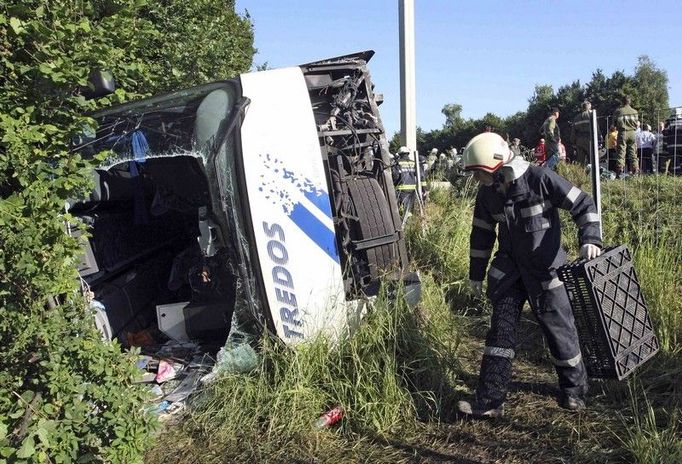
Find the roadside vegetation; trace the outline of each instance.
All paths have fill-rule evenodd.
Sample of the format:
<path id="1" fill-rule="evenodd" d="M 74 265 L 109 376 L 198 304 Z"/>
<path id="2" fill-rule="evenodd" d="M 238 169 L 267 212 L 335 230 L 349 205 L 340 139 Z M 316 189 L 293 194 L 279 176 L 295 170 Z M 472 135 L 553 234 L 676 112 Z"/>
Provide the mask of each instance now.
<path id="1" fill-rule="evenodd" d="M 661 345 L 661 353 L 626 382 L 594 382 L 589 410 L 577 416 L 560 410 L 553 400 L 554 376 L 535 322 L 526 314 L 508 417 L 496 423 L 463 421 L 453 414 L 454 402 L 473 390 L 490 307 L 466 293 L 468 241 L 474 186 L 461 178 L 453 191 L 433 191 L 423 215 L 413 217 L 408 229 L 410 252 L 422 274 L 423 296 L 417 309 L 388 296 L 402 289 L 384 289 L 357 332 L 335 344 L 324 340 L 293 350 L 263 339 L 260 366 L 252 373 L 224 376 L 199 393 L 183 415 L 152 439 L 156 421 L 144 408 L 145 390 L 135 383 L 134 353 L 122 353 L 119 345 L 102 343 L 82 297 L 76 270 L 80 250 L 77 240 L 63 232 L 72 219 L 63 209 L 67 200 L 88 195 L 91 163 L 71 151 L 75 139 L 93 129 L 88 112 L 131 99 L 227 77 L 249 70 L 254 52 L 251 18 L 236 14 L 233 0 L 169 0 L 162 2 L 131 0 L 72 1 L 8 0 L 0 6 L 0 463 L 141 462 L 160 463 L 278 462 L 403 462 L 426 461 L 475 462 L 682 462 L 680 438 L 682 299 L 681 179 L 653 177 L 607 183 L 604 187 L 605 234 L 608 243 L 626 243 L 631 249 Z M 667 107 L 667 94 L 650 99 L 642 89 L 667 89 L 667 75 L 642 56 L 632 77 L 616 72 L 609 79 L 597 70 L 587 89 L 576 83 L 557 89 L 538 85 L 527 110 L 504 121 L 492 114 L 479 121 L 464 121 L 459 104 L 444 106 L 444 129 L 420 136 L 420 150 L 457 146 L 488 124 L 516 135 L 522 129 L 534 132 L 548 104 L 561 104 L 569 115 L 585 96 L 607 109 L 621 90 L 655 106 L 645 112 L 650 123 L 657 108 Z M 112 71 L 118 86 L 116 93 L 96 99 L 85 99 L 89 73 L 100 70 Z M 338 405 L 345 417 L 333 427 L 317 429 L 312 424 L 321 414 Z M 563 170 L 576 183 L 587 186 L 587 177 L 576 168 Z M 566 228 L 566 243 L 575 255 L 574 230 Z"/>
<path id="2" fill-rule="evenodd" d="M 196 0 L 153 2 L 134 0 L 103 0 L 79 2 L 68 0 L 10 0 L 0 3 L 0 463 L 141 462 L 156 420 L 142 408 L 147 395 L 143 387 L 134 383 L 139 374 L 133 353 L 123 353 L 118 343 L 103 343 L 82 296 L 77 270 L 81 252 L 77 239 L 65 233 L 65 227 L 80 228 L 64 209 L 69 199 L 89 196 L 92 162 L 71 151 L 77 139 L 93 131 L 93 121 L 85 115 L 96 109 L 154 93 L 173 89 L 248 70 L 254 53 L 251 21 L 234 13 L 234 1 Z M 115 93 L 87 100 L 89 74 L 110 71 L 118 84 Z"/>
<path id="3" fill-rule="evenodd" d="M 468 241 L 475 186 L 463 177 L 454 190 L 432 190 L 423 215 L 412 217 L 408 232 L 410 253 L 423 278 L 423 299 L 416 309 L 407 307 L 399 297 L 394 304 L 383 291 L 357 332 L 335 344 L 323 340 L 292 350 L 264 340 L 260 368 L 248 374 L 225 375 L 199 395 L 187 414 L 160 434 L 147 459 L 149 463 L 290 462 L 574 462 L 613 462 L 658 463 L 682 461 L 679 408 L 682 402 L 680 346 L 682 303 L 682 238 L 674 234 L 682 212 L 674 197 L 682 179 L 653 177 L 603 183 L 605 243 L 627 245 L 634 254 L 635 264 L 661 346 L 659 354 L 625 381 L 593 381 L 588 411 L 576 415 L 560 409 L 554 400 L 555 378 L 539 329 L 528 309 L 524 312 L 518 357 L 506 417 L 499 421 L 470 421 L 457 417 L 453 411 L 456 400 L 474 390 L 489 313 L 487 303 L 471 298 L 465 286 L 468 267 Z M 337 405 L 346 415 L 336 426 L 318 429 L 312 425 L 317 417 Z M 564 165 L 562 173 L 587 189 L 590 181 L 581 169 Z M 576 256 L 575 231 L 566 215 L 565 241 L 570 253 Z"/>

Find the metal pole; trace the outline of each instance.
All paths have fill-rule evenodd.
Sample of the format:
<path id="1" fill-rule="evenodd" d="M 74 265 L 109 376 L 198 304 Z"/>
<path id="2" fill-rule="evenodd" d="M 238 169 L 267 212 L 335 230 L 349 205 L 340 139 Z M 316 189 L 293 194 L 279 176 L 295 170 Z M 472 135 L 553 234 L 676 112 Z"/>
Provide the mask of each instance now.
<path id="1" fill-rule="evenodd" d="M 603 238 L 602 216 L 601 199 L 600 170 L 598 147 L 598 138 L 597 134 L 598 130 L 597 121 L 597 112 L 593 108 L 591 116 L 592 149 L 590 154 L 591 158 L 590 162 L 592 167 L 591 172 L 592 187 L 593 197 L 599 219 L 599 235 L 602 240 Z"/>
<path id="2" fill-rule="evenodd" d="M 416 105 L 415 74 L 415 45 L 414 22 L 414 0 L 399 0 L 399 37 L 400 59 L 400 81 L 401 103 L 401 144 L 409 149 L 413 154 L 416 150 L 416 122 L 415 109 Z"/>

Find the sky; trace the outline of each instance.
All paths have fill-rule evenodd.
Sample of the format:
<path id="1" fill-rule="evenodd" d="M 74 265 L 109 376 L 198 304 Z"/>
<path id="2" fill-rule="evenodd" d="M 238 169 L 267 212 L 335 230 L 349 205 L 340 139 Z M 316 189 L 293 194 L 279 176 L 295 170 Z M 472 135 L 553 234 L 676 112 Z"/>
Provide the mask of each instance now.
<path id="1" fill-rule="evenodd" d="M 552 0 L 541 1 L 445 0 L 415 0 L 416 76 L 416 124 L 426 131 L 441 128 L 445 120 L 440 110 L 446 103 L 462 104 L 464 118 L 479 118 L 489 112 L 504 117 L 526 109 L 536 84 L 552 84 L 555 90 L 576 80 L 586 84 L 599 67 L 608 76 L 618 69 L 632 75 L 639 56 L 647 54 L 658 67 L 668 72 L 670 106 L 682 106 L 682 47 L 680 39 L 682 16 L 679 0 L 646 2 L 625 0 L 614 1 Z M 292 66 L 316 60 L 369 49 L 376 52 L 369 65 L 376 92 L 384 94 L 384 102 L 380 108 L 382 120 L 389 136 L 400 129 L 400 97 L 398 11 L 399 0 L 347 0 L 340 2 L 305 0 L 236 0 L 237 13 L 248 12 L 254 25 L 256 53 L 253 66 L 267 63 L 270 68 Z"/>

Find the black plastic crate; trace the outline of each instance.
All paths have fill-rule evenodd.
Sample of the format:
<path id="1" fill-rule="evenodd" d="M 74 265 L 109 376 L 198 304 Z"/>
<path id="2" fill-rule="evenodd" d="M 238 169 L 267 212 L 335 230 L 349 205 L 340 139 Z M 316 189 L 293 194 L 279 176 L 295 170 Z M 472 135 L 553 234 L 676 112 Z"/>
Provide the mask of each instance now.
<path id="1" fill-rule="evenodd" d="M 559 278 L 564 282 L 575 318 L 583 357 L 589 377 L 594 378 L 622 380 L 650 358 L 658 351 L 659 347 L 632 261 L 631 253 L 624 245 L 605 249 L 599 257 L 588 261 L 584 260 L 558 268 Z"/>

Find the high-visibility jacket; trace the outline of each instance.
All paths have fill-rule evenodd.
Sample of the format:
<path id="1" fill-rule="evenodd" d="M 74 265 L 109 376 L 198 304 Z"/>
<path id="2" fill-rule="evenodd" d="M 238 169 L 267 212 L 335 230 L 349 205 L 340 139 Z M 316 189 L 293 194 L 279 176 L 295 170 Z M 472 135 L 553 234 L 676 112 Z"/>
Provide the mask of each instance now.
<path id="1" fill-rule="evenodd" d="M 400 159 L 394 166 L 393 175 L 396 186 L 396 190 L 404 191 L 405 190 L 416 190 L 416 166 L 414 161 L 409 159 Z"/>
<path id="2" fill-rule="evenodd" d="M 488 296 L 494 301 L 503 295 L 518 279 L 522 280 L 528 292 L 529 300 L 535 309 L 542 310 L 545 292 L 561 285 L 555 270 L 566 262 L 566 254 L 561 245 L 561 232 L 558 208 L 567 209 L 578 227 L 578 238 L 580 245 L 587 244 L 603 245 L 599 233 L 599 218 L 591 197 L 552 170 L 530 165 L 522 160 L 514 160 L 517 177 L 509 186 L 506 194 L 501 194 L 492 186 L 481 186 L 477 194 L 470 240 L 470 280 L 482 281 L 497 238 L 499 247 L 488 271 Z"/>

